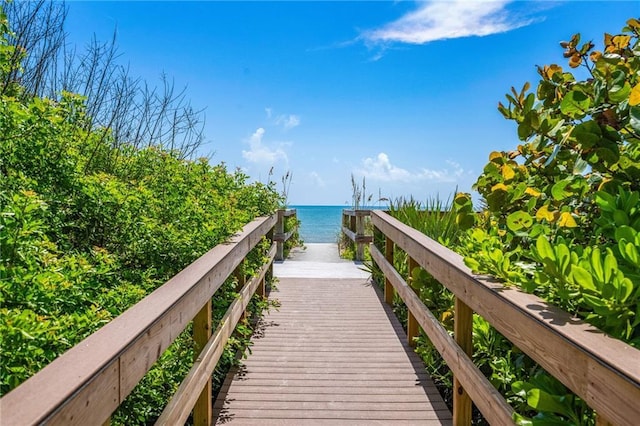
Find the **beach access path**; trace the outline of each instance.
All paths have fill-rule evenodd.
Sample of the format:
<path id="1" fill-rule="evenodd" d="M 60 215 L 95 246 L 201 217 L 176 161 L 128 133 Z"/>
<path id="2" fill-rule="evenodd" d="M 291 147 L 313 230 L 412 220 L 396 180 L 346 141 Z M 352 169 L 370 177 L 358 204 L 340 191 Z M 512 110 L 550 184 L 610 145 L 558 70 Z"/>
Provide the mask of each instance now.
<path id="1" fill-rule="evenodd" d="M 405 331 L 361 265 L 339 258 L 337 244 L 307 244 L 305 250 L 295 248 L 286 261 L 274 263 L 274 274 L 279 280 L 269 297 L 281 305 L 264 316 L 252 340 L 253 344 L 240 365 L 231 371 L 214 406 L 215 424 L 252 425 L 412 425 L 451 424 L 451 414 L 426 372 L 420 359 L 407 344 Z"/>

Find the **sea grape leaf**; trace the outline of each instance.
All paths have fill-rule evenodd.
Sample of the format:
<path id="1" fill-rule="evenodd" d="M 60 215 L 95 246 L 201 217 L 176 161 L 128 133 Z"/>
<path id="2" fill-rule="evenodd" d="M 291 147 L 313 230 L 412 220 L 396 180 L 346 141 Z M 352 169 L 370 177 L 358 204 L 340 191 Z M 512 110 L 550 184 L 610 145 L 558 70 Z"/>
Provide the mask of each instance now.
<path id="1" fill-rule="evenodd" d="M 591 99 L 583 92 L 579 90 L 573 90 L 566 94 L 562 101 L 560 106 L 561 112 L 574 118 L 580 118 L 585 116 L 587 111 L 591 105 Z"/>
<path id="2" fill-rule="evenodd" d="M 558 221 L 558 226 L 563 227 L 574 228 L 578 226 L 577 223 L 571 213 L 567 212 L 562 212 Z"/>
<path id="3" fill-rule="evenodd" d="M 522 211 L 517 211 L 510 214 L 507 218 L 507 225 L 510 230 L 514 232 L 529 228 L 533 223 L 533 219 L 529 213 Z"/>

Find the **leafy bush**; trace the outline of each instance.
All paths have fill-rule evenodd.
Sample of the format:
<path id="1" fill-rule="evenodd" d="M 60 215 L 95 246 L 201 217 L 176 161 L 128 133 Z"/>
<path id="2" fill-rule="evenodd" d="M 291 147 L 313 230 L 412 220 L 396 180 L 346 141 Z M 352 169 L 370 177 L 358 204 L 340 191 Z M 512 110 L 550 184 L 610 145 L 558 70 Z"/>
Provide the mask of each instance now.
<path id="1" fill-rule="evenodd" d="M 586 78 L 580 79 L 557 64 L 537 67 L 541 78 L 535 92 L 527 82 L 520 92 L 512 88 L 506 107 L 501 102 L 497 108 L 507 119 L 515 121 L 521 144 L 512 152 L 492 152 L 474 187 L 483 196 L 486 209 L 477 214 L 471 213 L 469 197 L 463 194 L 456 196 L 450 209 L 443 214 L 425 214 L 411 202 L 399 205 L 395 216 L 465 256 L 465 263 L 476 272 L 495 276 L 508 285 L 516 285 L 584 319 L 605 332 L 636 347 L 640 344 L 640 20 L 630 19 L 619 35 L 604 34 L 604 51 L 596 51 L 593 42 L 580 43 L 579 33 L 561 44 L 571 69 L 580 68 Z M 474 316 L 474 361 L 519 413 L 514 420 L 522 424 L 594 424 L 594 412 L 554 378 L 550 376 L 480 318 Z M 411 271 L 411 285 L 447 328 L 452 304 L 439 284 L 423 270 Z M 436 377 L 446 382 L 448 377 L 441 361 L 427 340 L 420 338 L 418 349 Z M 396 268 L 406 274 L 406 260 L 396 255 Z M 448 238 L 449 232 L 455 232 L 456 238 Z"/>
<path id="2" fill-rule="evenodd" d="M 211 165 L 205 159 L 185 160 L 181 153 L 151 147 L 144 149 L 112 143 L 110 129 L 87 127 L 87 116 L 83 96 L 63 92 L 58 101 L 30 96 L 17 81 L 0 97 L 0 349 L 0 394 L 7 393 L 68 349 L 134 304 L 215 245 L 224 242 L 256 216 L 272 214 L 283 203 L 273 184 L 250 183 L 247 176 L 239 171 L 229 172 L 223 164 Z M 193 344 L 186 330 L 167 351 L 113 418 L 117 424 L 144 424 L 154 420 L 189 368 L 193 357 Z M 13 70 L 7 59 L 16 49 L 7 42 L 9 26 L 0 8 L 0 80 L 5 81 Z M 232 277 L 214 297 L 214 320 L 219 319 L 237 294 L 235 281 Z M 251 274 L 263 261 L 269 244 L 264 243 L 254 250 L 247 263 L 246 274 Z M 246 333 L 239 333 L 225 356 L 229 361 L 233 349 L 246 342 Z M 265 307 L 261 301 L 255 308 Z"/>

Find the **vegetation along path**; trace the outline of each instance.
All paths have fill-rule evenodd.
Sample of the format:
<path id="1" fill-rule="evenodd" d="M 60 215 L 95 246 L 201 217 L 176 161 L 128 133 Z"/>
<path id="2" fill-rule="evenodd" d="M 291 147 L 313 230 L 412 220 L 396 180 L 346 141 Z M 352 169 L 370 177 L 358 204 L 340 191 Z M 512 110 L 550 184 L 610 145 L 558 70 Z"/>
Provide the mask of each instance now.
<path id="1" fill-rule="evenodd" d="M 262 319 L 249 354 L 228 376 L 214 407 L 218 423 L 276 425 L 325 424 L 451 424 L 451 415 L 417 356 L 407 344 L 404 331 L 389 307 L 385 305 L 380 294 L 369 282 L 368 275 L 352 262 L 340 260 L 335 244 L 308 244 L 306 250 L 293 251 L 290 259 L 274 267 L 275 274 L 280 279 L 276 289 L 269 296 L 279 301 L 280 308 L 272 311 Z"/>

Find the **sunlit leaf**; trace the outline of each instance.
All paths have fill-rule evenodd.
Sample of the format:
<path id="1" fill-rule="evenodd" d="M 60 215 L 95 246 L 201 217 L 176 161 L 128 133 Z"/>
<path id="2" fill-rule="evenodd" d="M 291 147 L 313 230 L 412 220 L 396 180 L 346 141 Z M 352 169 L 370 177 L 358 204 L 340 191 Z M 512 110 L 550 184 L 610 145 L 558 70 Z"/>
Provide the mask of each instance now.
<path id="1" fill-rule="evenodd" d="M 492 161 L 504 158 L 502 153 L 497 151 L 494 151 L 490 153 L 489 157 L 489 161 Z"/>
<path id="2" fill-rule="evenodd" d="M 589 56 L 592 62 L 597 62 L 602 56 L 602 52 L 598 51 L 593 51 Z"/>
<path id="3" fill-rule="evenodd" d="M 533 188 L 529 187 L 527 187 L 525 191 L 525 193 L 533 197 L 539 197 L 541 194 L 542 193 Z"/>
<path id="4" fill-rule="evenodd" d="M 539 256 L 543 259 L 549 259 L 554 262 L 556 258 L 555 254 L 551 245 L 545 236 L 542 235 L 537 238 L 536 243 L 536 248 Z"/>
<path id="5" fill-rule="evenodd" d="M 596 288 L 593 282 L 592 275 L 585 269 L 577 265 L 572 265 L 571 272 L 574 282 L 584 288 L 592 291 L 596 291 Z"/>
<path id="6" fill-rule="evenodd" d="M 566 227 L 573 228 L 578 226 L 577 223 L 571 214 L 572 213 L 566 212 L 562 212 L 558 221 L 558 225 L 561 227 Z"/>
<path id="7" fill-rule="evenodd" d="M 635 106 L 640 104 L 640 83 L 637 83 L 632 89 L 629 95 L 629 105 L 631 106 Z"/>
<path id="8" fill-rule="evenodd" d="M 569 62 L 569 66 L 572 68 L 577 68 L 582 62 L 582 57 L 579 53 L 575 52 L 570 58 Z"/>
<path id="9" fill-rule="evenodd" d="M 498 191 L 502 191 L 507 192 L 508 190 L 508 186 L 502 183 L 495 184 L 497 185 L 492 186 L 491 191 L 493 192 Z"/>
<path id="10" fill-rule="evenodd" d="M 513 168 L 506 164 L 504 164 L 501 169 L 501 171 L 502 175 L 506 182 L 507 181 L 511 180 L 515 177 L 515 173 L 513 169 Z"/>
<path id="11" fill-rule="evenodd" d="M 564 97 L 562 101 L 560 106 L 561 112 L 570 116 L 575 117 L 581 117 L 585 115 L 587 111 L 591 104 L 591 99 L 583 92 L 579 90 L 572 90 Z"/>
<path id="12" fill-rule="evenodd" d="M 527 212 L 521 211 L 517 211 L 510 214 L 507 218 L 507 225 L 510 230 L 515 232 L 520 230 L 529 228 L 533 223 L 533 219 Z"/>
<path id="13" fill-rule="evenodd" d="M 547 220 L 549 222 L 553 222 L 555 218 L 555 216 L 553 212 L 549 211 L 548 206 L 544 204 L 536 213 L 536 217 L 539 221 L 543 220 Z"/>

